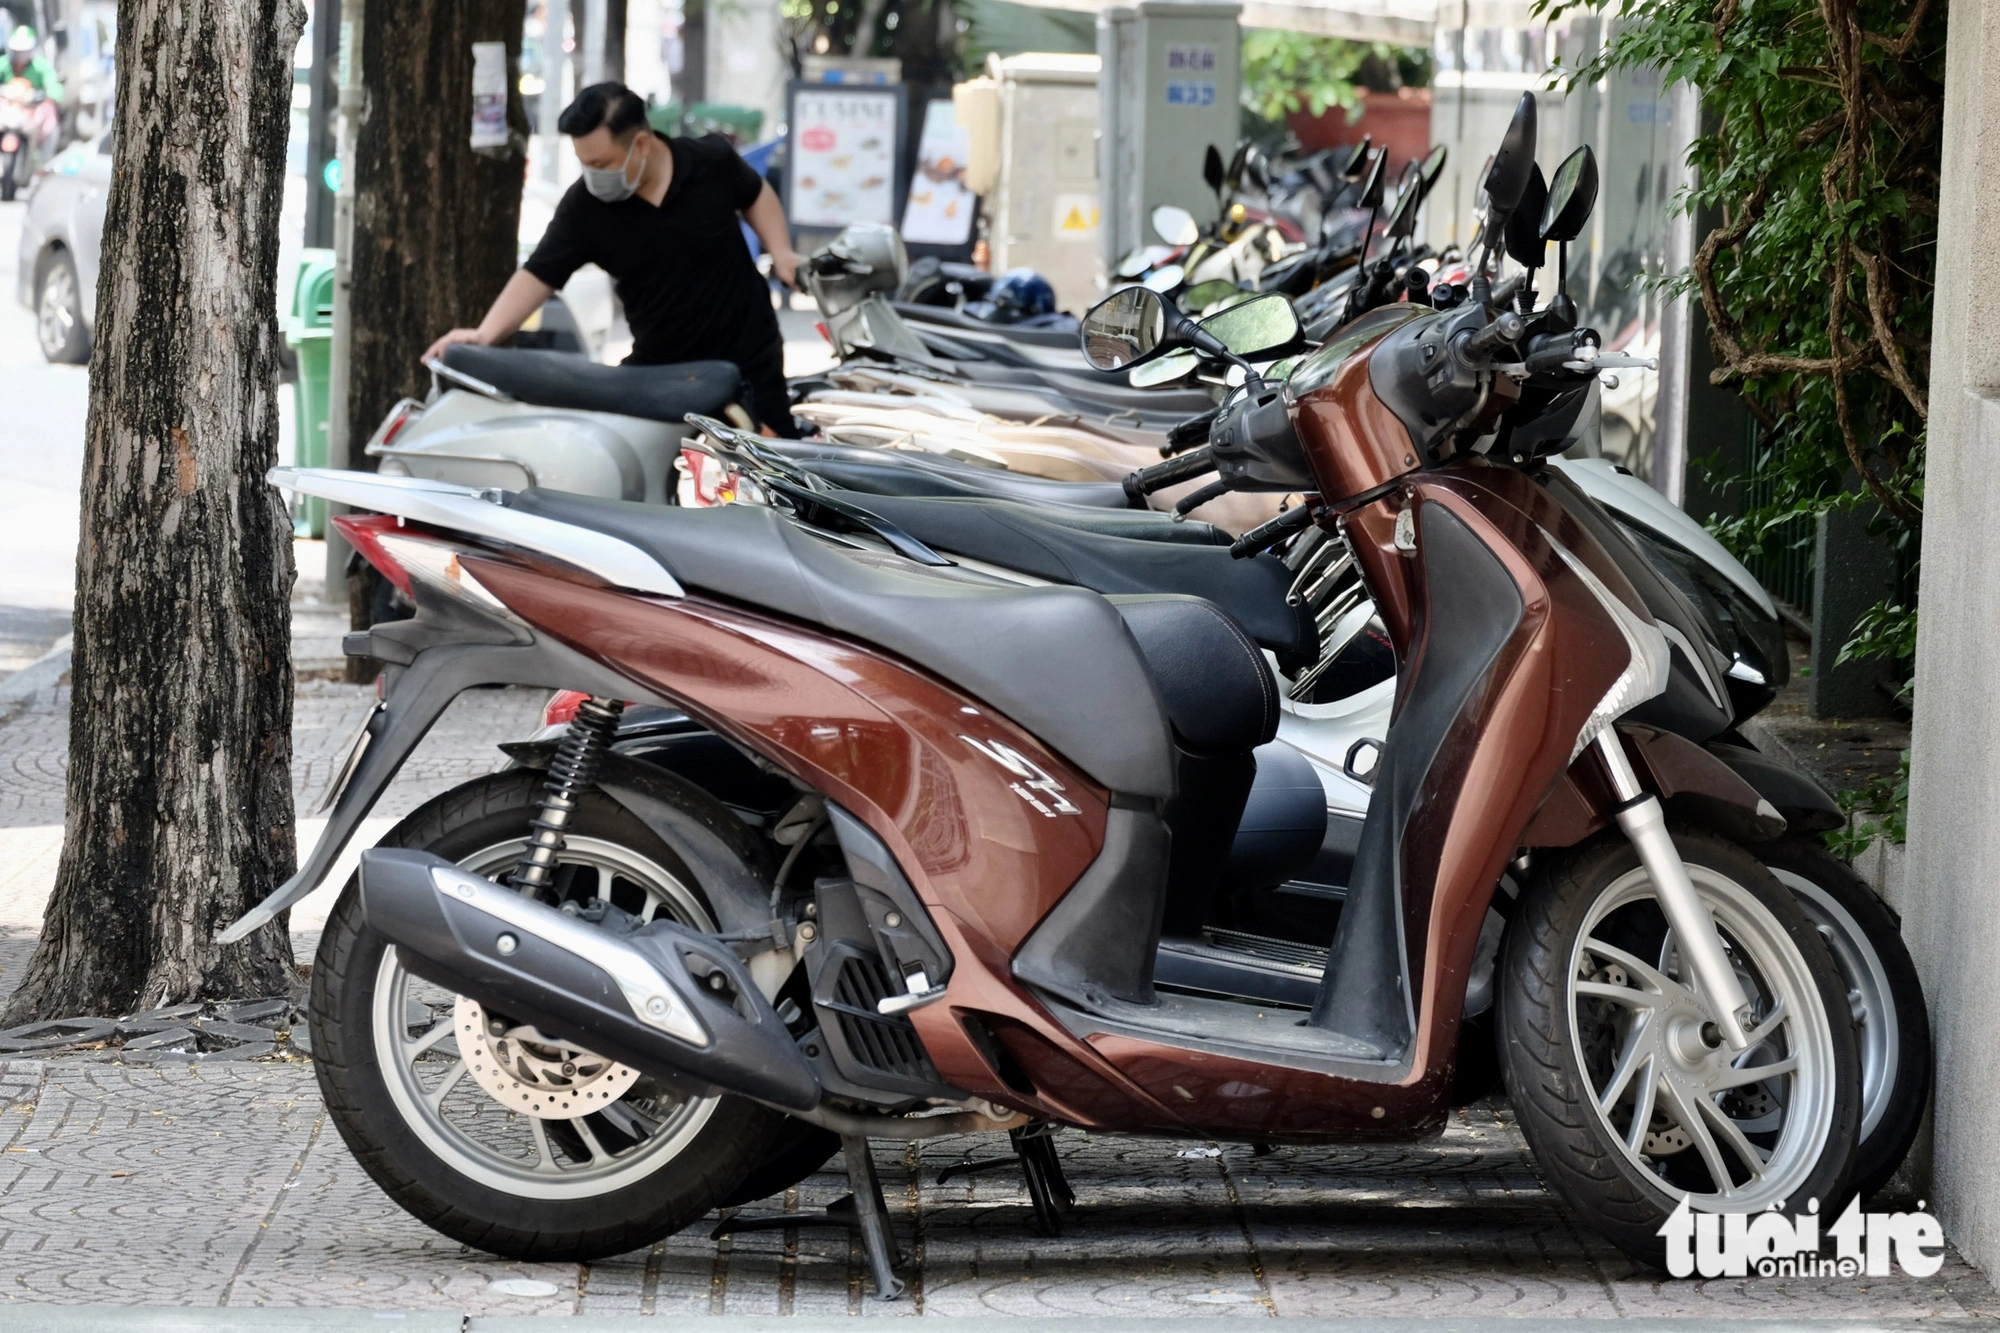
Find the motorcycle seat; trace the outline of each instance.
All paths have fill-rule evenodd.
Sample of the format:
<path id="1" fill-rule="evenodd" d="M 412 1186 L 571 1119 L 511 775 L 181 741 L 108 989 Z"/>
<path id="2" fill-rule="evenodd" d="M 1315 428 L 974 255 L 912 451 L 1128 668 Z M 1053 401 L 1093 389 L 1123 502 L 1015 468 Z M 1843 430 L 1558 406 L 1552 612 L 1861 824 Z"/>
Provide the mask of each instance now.
<path id="1" fill-rule="evenodd" d="M 1078 482 L 1049 479 L 915 451 L 829 443 L 768 440 L 763 446 L 792 460 L 794 464 L 845 489 L 882 495 L 1002 497 L 1039 505 L 1086 506 L 1092 509 L 1128 510 L 1131 504 L 1121 485 L 1110 482 Z"/>
<path id="2" fill-rule="evenodd" d="M 1104 594 L 1182 594 L 1202 598 L 1227 612 L 1257 643 L 1280 653 L 1311 654 L 1317 646 L 1316 628 L 1309 608 L 1288 605 L 1285 597 L 1294 576 L 1279 558 L 1268 555 L 1238 560 L 1229 554 L 1226 535 L 1206 524 L 1176 524 L 1166 515 L 1134 512 L 1057 516 L 1042 508 L 1007 500 L 867 495 L 856 502 L 942 553 L 959 555 L 1043 579 L 1086 587 Z M 1193 540 L 1169 540 L 1165 529 L 1176 529 Z"/>
<path id="3" fill-rule="evenodd" d="M 507 504 L 519 511 L 618 537 L 648 553 L 686 587 L 828 629 L 901 657 L 1000 712 L 1109 791 L 1162 800 L 1176 792 L 1176 757 L 1165 704 L 1143 652 L 1117 609 L 1095 593 L 1072 587 L 1024 587 L 952 567 L 935 567 L 841 546 L 770 508 L 746 505 L 694 508 L 651 505 L 528 488 L 508 495 Z"/>
<path id="4" fill-rule="evenodd" d="M 912 319 L 949 328 L 990 335 L 1041 348 L 1057 349 L 1075 354 L 1079 368 L 1083 364 L 1079 347 L 1079 335 L 1075 329 L 1063 330 L 1028 328 L 979 320 L 952 308 L 895 301 L 894 309 L 907 320 Z"/>
<path id="5" fill-rule="evenodd" d="M 446 350 L 444 360 L 447 367 L 487 383 L 520 402 L 551 408 L 604 412 L 676 424 L 689 414 L 717 415 L 736 399 L 742 381 L 737 366 L 727 361 L 709 360 L 657 366 L 599 365 L 570 353 L 457 344 Z"/>

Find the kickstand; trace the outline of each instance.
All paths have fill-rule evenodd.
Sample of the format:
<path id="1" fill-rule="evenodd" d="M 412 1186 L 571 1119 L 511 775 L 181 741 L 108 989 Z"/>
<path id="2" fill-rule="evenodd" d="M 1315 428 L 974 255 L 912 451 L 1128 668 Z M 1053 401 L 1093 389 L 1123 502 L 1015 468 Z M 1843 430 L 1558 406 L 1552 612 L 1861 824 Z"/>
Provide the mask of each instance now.
<path id="1" fill-rule="evenodd" d="M 1061 1234 L 1060 1213 L 1075 1208 L 1075 1195 L 1067 1181 L 1053 1143 L 1054 1127 L 1046 1125 L 1031 1125 L 1010 1130 L 1010 1137 L 1016 1156 L 973 1161 L 951 1165 L 939 1172 L 938 1183 L 943 1184 L 954 1176 L 969 1175 L 1017 1165 L 1022 1172 L 1035 1218 L 1035 1228 L 1038 1234 L 1052 1238 Z"/>
<path id="2" fill-rule="evenodd" d="M 751 1218 L 732 1215 L 721 1220 L 711 1233 L 711 1240 L 737 1233 L 811 1227 L 838 1227 L 858 1232 L 880 1299 L 893 1301 L 905 1291 L 905 1284 L 894 1275 L 894 1264 L 899 1258 L 887 1220 L 887 1206 L 865 1137 L 841 1137 L 852 1194 L 839 1198 L 819 1212 Z"/>

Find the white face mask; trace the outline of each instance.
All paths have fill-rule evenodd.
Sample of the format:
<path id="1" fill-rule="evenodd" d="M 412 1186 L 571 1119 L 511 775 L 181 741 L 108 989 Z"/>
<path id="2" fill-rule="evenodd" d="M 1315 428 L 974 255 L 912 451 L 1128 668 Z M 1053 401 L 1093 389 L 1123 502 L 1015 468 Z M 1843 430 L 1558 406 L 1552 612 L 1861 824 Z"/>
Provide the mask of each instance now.
<path id="1" fill-rule="evenodd" d="M 587 191 L 598 200 L 615 203 L 632 197 L 637 191 L 638 181 L 625 178 L 640 141 L 636 136 L 620 168 L 596 168 L 583 165 L 582 172 Z M 643 176 L 643 158 L 640 171 Z"/>

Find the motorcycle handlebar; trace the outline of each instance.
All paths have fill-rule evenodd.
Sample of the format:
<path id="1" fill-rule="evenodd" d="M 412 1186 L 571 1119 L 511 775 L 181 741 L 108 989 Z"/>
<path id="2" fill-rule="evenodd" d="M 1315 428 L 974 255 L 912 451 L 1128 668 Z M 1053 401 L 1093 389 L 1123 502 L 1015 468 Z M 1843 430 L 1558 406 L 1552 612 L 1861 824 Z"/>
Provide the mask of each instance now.
<path id="1" fill-rule="evenodd" d="M 1166 442 L 1159 448 L 1163 457 L 1173 457 L 1208 441 L 1210 429 L 1221 412 L 1217 407 L 1178 423 L 1168 429 Z"/>
<path id="2" fill-rule="evenodd" d="M 1215 466 L 1211 449 L 1206 445 L 1160 463 L 1136 470 L 1125 478 L 1123 484 L 1126 494 L 1136 504 L 1141 504 L 1148 495 L 1213 470 Z"/>
<path id="3" fill-rule="evenodd" d="M 1264 551 L 1293 534 L 1310 526 L 1313 521 L 1309 504 L 1301 503 L 1242 534 L 1230 546 L 1230 554 L 1237 559 L 1249 558 Z"/>
<path id="4" fill-rule="evenodd" d="M 1525 330 L 1525 322 L 1519 314 L 1512 312 L 1503 312 L 1482 328 L 1472 334 L 1464 345 L 1464 352 L 1469 358 L 1483 359 L 1499 347 L 1517 342 Z"/>

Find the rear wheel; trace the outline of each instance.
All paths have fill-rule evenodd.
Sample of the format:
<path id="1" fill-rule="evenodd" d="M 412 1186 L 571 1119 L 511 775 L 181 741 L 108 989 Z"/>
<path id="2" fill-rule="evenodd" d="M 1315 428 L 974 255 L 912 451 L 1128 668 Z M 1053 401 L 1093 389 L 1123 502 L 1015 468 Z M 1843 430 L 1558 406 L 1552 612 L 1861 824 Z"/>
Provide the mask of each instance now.
<path id="1" fill-rule="evenodd" d="M 630 1069 L 497 1016 L 408 972 L 387 940 L 363 920 L 356 881 L 350 880 L 322 938 L 313 975 L 312 1032 L 319 1081 L 336 1128 L 371 1177 L 407 1211 L 456 1240 L 508 1257 L 542 1261 L 583 1261 L 650 1245 L 722 1203 L 751 1172 L 812 1128 L 737 1097 L 683 1097 Z M 587 794 L 570 825 L 555 884 L 563 899 L 607 898 L 628 912 L 710 931 L 716 927 L 691 873 L 670 845 L 608 797 Z M 519 769 L 463 785 L 410 815 L 381 844 L 425 850 L 497 879 L 511 871 L 540 798 L 542 774 Z M 581 1116 L 562 1114 L 556 1100 L 592 1087 L 611 1102 Z"/>
<path id="2" fill-rule="evenodd" d="M 1674 837 L 1697 892 L 1712 913 L 1753 1010 L 1752 1045 L 1738 1054 L 1720 1040 L 1707 1005 L 1684 965 L 1650 879 L 1622 835 L 1603 836 L 1554 862 L 1527 891 L 1510 931 L 1501 990 L 1502 1058 L 1509 1094 L 1542 1173 L 1589 1225 L 1635 1258 L 1662 1267 L 1666 1250 L 1657 1230 L 1683 1198 L 1698 1211 L 1748 1213 L 1772 1207 L 1797 1214 L 1816 1199 L 1823 1214 L 1844 1204 L 1860 1121 L 1860 1063 L 1844 987 L 1814 928 L 1786 889 L 1744 851 L 1707 834 L 1683 830 Z"/>
<path id="3" fill-rule="evenodd" d="M 1898 919 L 1854 871 L 1810 838 L 1788 837 L 1755 846 L 1758 857 L 1795 896 L 1825 942 L 1846 987 L 1848 1005 L 1856 1020 L 1862 1079 L 1861 1137 L 1852 1174 L 1854 1191 L 1865 1198 L 1884 1186 L 1905 1159 L 1918 1131 L 1930 1089 L 1931 1059 L 1927 1009 L 1914 964 L 1902 939 Z"/>

